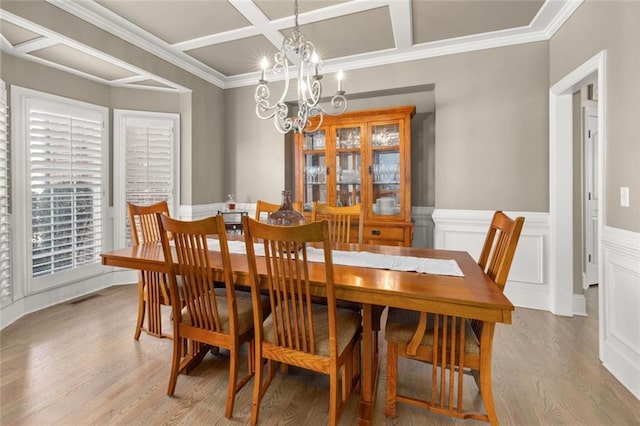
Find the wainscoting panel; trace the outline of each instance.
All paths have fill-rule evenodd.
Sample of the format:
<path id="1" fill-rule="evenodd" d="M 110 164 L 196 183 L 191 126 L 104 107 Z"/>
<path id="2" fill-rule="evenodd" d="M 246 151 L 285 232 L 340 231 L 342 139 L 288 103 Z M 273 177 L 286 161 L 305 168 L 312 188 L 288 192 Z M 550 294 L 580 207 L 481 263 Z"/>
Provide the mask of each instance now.
<path id="1" fill-rule="evenodd" d="M 525 216 L 525 223 L 514 259 L 505 292 L 514 305 L 522 307 L 549 310 L 549 302 L 549 218 L 547 213 L 527 212 L 506 212 L 510 217 Z M 433 218 L 435 225 L 435 247 L 440 249 L 468 251 L 476 260 L 479 256 L 494 211 L 480 211 L 436 209 L 433 214 Z"/>
<path id="2" fill-rule="evenodd" d="M 600 293 L 604 301 L 601 311 L 601 319 L 605 318 L 601 327 L 604 331 L 601 351 L 603 364 L 619 380 L 640 400 L 640 234 L 609 227 L 604 227 L 603 234 L 604 280 L 605 284 Z"/>

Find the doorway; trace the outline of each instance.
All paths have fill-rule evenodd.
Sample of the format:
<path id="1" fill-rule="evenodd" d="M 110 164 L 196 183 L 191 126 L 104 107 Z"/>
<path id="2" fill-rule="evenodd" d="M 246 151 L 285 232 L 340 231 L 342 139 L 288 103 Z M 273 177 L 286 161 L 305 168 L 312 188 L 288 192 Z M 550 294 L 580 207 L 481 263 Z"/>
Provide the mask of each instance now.
<path id="1" fill-rule="evenodd" d="M 597 185 L 598 177 L 598 137 L 597 108 L 589 107 L 582 107 L 582 192 L 582 263 L 581 261 L 583 275 L 582 280 L 582 287 L 586 290 L 590 286 L 598 283 L 598 266 L 599 262 L 598 251 L 600 236 L 598 230 L 599 213 L 598 202 L 600 196 Z M 590 101 L 596 101 L 592 95 L 593 89 L 589 89 Z M 588 87 L 594 87 L 593 83 Z"/>
<path id="2" fill-rule="evenodd" d="M 600 195 L 597 201 L 599 216 L 596 238 L 600 241 L 606 212 L 603 207 L 605 203 L 605 194 L 603 190 L 605 182 L 604 157 L 606 150 L 605 106 L 606 98 L 605 74 L 606 52 L 602 51 L 573 71 L 551 87 L 550 92 L 549 186 L 550 194 L 550 221 L 551 225 L 550 240 L 551 255 L 550 308 L 554 314 L 569 316 L 574 315 L 573 294 L 574 273 L 572 263 L 565 259 L 574 259 L 573 240 L 573 207 L 572 203 L 574 191 L 573 182 L 574 170 L 572 153 L 573 141 L 573 94 L 592 80 L 595 74 L 599 89 L 597 113 L 598 142 L 597 147 L 597 173 L 595 184 Z M 597 260 L 598 264 L 599 334 L 599 354 L 601 360 L 603 356 L 604 322 L 603 314 L 607 304 L 603 289 L 606 284 L 603 279 L 602 245 L 598 244 Z"/>

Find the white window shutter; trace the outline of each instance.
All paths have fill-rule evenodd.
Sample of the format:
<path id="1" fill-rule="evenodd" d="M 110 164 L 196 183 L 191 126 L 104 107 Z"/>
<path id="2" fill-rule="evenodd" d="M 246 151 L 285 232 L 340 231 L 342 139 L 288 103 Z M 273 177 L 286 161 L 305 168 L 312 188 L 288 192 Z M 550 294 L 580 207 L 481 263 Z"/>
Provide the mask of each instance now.
<path id="1" fill-rule="evenodd" d="M 135 204 L 146 205 L 155 203 L 160 201 L 167 200 L 169 205 L 173 205 L 173 184 L 174 180 L 173 171 L 173 139 L 172 128 L 157 128 L 146 126 L 126 125 L 126 201 Z"/>
<path id="2" fill-rule="evenodd" d="M 32 277 L 38 277 L 99 262 L 103 236 L 102 221 L 106 206 L 102 206 L 103 178 L 102 149 L 103 123 L 101 114 L 95 112 L 39 100 L 28 102 L 27 115 L 31 196 L 31 211 Z"/>
<path id="3" fill-rule="evenodd" d="M 9 184 L 10 174 L 9 163 L 10 155 L 7 133 L 8 127 L 8 109 L 5 83 L 0 80 L 0 307 L 12 302 L 13 291 L 12 286 L 11 261 L 11 244 L 12 238 L 10 224 L 10 191 Z"/>
<path id="4" fill-rule="evenodd" d="M 114 110 L 116 131 L 114 153 L 115 159 L 121 159 L 113 168 L 123 177 L 117 185 L 114 194 L 116 215 L 122 214 L 126 217 L 118 229 L 123 231 L 125 245 L 132 245 L 130 224 L 126 204 L 147 205 L 167 200 L 170 212 L 176 213 L 179 195 L 178 187 L 179 115 L 173 114 L 139 111 Z M 121 198 L 125 203 L 120 204 Z"/>

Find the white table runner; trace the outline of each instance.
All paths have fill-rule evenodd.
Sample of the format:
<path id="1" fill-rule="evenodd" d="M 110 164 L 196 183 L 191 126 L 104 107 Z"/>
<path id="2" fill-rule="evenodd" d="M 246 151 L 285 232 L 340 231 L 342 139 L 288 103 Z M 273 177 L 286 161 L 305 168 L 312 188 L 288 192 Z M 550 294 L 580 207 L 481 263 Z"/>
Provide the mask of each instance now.
<path id="1" fill-rule="evenodd" d="M 344 251 L 333 250 L 333 262 L 337 265 L 363 267 L 385 269 L 399 271 L 412 271 L 435 275 L 446 275 L 450 276 L 463 277 L 464 275 L 456 261 L 452 259 L 438 259 L 391 255 L 377 253 Z M 234 254 L 246 254 L 246 249 L 244 241 L 228 241 L 229 251 Z M 307 247 L 308 259 L 313 262 L 322 262 L 324 258 L 322 249 Z M 215 239 L 207 239 L 209 250 L 216 251 L 220 251 L 219 240 Z M 257 256 L 264 256 L 264 246 L 261 244 L 254 244 L 254 249 Z"/>

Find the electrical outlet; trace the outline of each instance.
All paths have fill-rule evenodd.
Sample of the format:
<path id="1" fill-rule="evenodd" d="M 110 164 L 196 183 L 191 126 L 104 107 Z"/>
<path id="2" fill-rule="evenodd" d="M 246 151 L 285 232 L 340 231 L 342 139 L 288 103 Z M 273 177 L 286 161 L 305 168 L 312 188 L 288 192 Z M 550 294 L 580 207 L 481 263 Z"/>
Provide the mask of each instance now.
<path id="1" fill-rule="evenodd" d="M 629 207 L 629 187 L 621 187 L 620 190 L 620 203 L 621 207 Z"/>

